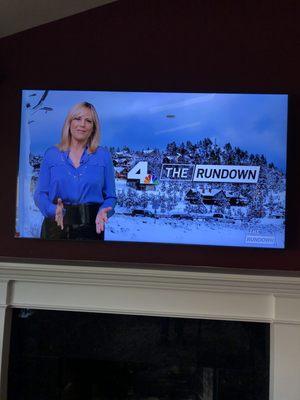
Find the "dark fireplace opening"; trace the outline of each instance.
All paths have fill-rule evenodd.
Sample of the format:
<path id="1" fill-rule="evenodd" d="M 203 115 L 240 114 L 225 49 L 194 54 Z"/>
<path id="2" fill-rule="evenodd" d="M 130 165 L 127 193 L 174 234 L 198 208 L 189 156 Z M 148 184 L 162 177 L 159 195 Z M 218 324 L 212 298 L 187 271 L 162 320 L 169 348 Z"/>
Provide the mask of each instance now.
<path id="1" fill-rule="evenodd" d="M 55 311 L 14 309 L 13 313 L 8 378 L 8 400 L 242 400 L 267 400 L 269 396 L 269 360 L 270 324 L 176 318 Z"/>

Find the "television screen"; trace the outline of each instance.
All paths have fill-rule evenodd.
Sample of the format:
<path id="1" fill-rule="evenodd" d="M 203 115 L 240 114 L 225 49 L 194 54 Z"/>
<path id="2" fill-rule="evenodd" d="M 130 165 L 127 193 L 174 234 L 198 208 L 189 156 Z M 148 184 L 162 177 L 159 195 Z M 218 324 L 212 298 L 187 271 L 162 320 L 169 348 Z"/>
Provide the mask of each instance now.
<path id="1" fill-rule="evenodd" d="M 66 239 L 89 239 L 113 241 L 279 248 L 285 248 L 286 152 L 288 95 L 254 94 L 177 93 L 84 91 L 23 90 L 20 137 L 20 149 L 15 236 L 23 238 Z"/>

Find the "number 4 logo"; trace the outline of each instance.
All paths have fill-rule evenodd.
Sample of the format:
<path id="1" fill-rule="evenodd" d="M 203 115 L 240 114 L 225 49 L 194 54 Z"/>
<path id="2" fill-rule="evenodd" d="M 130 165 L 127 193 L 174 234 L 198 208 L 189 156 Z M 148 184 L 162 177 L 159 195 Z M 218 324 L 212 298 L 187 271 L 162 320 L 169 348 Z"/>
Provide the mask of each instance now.
<path id="1" fill-rule="evenodd" d="M 148 162 L 146 161 L 140 161 L 128 172 L 127 177 L 129 179 L 137 179 L 141 182 L 139 183 L 144 183 L 146 178 L 148 174 Z"/>

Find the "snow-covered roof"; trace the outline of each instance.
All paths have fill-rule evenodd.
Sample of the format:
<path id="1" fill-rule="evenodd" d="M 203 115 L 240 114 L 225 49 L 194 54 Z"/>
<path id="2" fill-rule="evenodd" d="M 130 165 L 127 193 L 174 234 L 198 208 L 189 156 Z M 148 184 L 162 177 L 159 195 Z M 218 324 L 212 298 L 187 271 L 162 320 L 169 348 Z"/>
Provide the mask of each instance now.
<path id="1" fill-rule="evenodd" d="M 191 194 L 189 195 L 194 194 L 200 193 L 195 190 L 191 189 L 189 189 L 189 191 L 185 194 Z"/>
<path id="2" fill-rule="evenodd" d="M 234 198 L 238 196 L 233 192 L 228 191 L 224 191 L 226 195 L 227 198 Z"/>
<path id="3" fill-rule="evenodd" d="M 121 157 L 125 157 L 127 158 L 132 156 L 126 151 L 120 151 L 118 152 L 113 153 L 115 154 L 115 156 Z"/>
<path id="4" fill-rule="evenodd" d="M 126 158 L 117 158 L 119 159 L 115 160 L 117 163 L 121 163 L 128 162 L 128 159 Z"/>
<path id="5" fill-rule="evenodd" d="M 120 172 L 124 171 L 124 167 L 114 167 L 115 171 L 119 173 L 122 173 Z"/>
<path id="6" fill-rule="evenodd" d="M 142 152 L 145 154 L 150 154 L 154 152 L 154 150 L 152 149 L 148 149 L 150 150 L 143 150 Z"/>
<path id="7" fill-rule="evenodd" d="M 175 156 L 165 155 L 164 158 L 166 158 L 170 161 L 177 161 L 177 158 L 179 157 Z"/>
<path id="8" fill-rule="evenodd" d="M 199 192 L 202 194 L 200 195 L 205 196 L 209 196 L 213 197 L 214 196 L 218 193 L 222 191 L 223 190 L 217 189 L 209 189 L 211 190 L 206 189 Z"/>

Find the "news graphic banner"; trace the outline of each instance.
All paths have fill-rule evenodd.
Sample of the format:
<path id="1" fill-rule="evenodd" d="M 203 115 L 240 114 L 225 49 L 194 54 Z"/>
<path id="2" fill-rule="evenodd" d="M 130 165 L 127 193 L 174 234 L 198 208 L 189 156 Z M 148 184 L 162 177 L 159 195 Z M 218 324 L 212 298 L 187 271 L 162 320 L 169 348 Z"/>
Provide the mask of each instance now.
<path id="1" fill-rule="evenodd" d="M 160 179 L 169 180 L 183 180 L 198 182 L 241 183 L 257 183 L 260 167 L 250 166 L 241 166 L 219 165 L 198 165 L 172 164 L 174 165 L 167 164 L 163 164 Z"/>
<path id="2" fill-rule="evenodd" d="M 284 248 L 285 242 L 286 153 L 288 96 L 284 95 L 249 94 L 179 93 L 24 90 L 22 94 L 22 108 L 16 230 L 16 237 L 39 237 L 43 217 L 34 202 L 33 195 L 39 176 L 40 168 L 46 149 L 60 142 L 62 127 L 69 110 L 77 103 L 86 101 L 94 105 L 99 115 L 101 126 L 101 145 L 110 151 L 114 167 L 117 202 L 114 215 L 107 222 L 105 240 L 183 244 Z"/>

